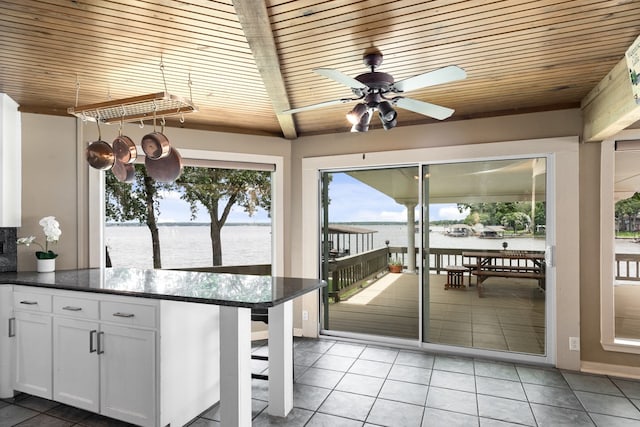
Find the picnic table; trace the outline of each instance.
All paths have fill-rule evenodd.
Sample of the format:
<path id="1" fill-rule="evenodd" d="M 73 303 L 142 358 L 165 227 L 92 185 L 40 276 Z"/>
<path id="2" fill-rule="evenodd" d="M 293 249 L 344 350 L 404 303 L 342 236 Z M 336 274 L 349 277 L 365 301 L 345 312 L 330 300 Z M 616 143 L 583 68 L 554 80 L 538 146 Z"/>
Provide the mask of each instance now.
<path id="1" fill-rule="evenodd" d="M 490 277 L 526 278 L 531 279 L 536 279 L 540 288 L 545 290 L 545 254 L 542 252 L 532 252 L 522 251 L 507 250 L 503 251 L 466 251 L 462 253 L 463 258 L 467 258 L 471 261 L 463 266 L 469 269 L 470 275 L 476 275 L 478 295 L 483 297 L 484 286 L 483 282 Z"/>

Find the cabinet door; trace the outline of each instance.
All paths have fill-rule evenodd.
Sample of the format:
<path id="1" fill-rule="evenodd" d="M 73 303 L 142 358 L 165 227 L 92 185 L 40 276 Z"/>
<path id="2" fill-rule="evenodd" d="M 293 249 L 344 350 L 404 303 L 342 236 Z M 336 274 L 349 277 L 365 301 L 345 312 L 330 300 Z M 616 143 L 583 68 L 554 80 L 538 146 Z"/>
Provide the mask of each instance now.
<path id="1" fill-rule="evenodd" d="M 99 357 L 97 353 L 97 341 L 98 323 L 84 320 L 54 317 L 53 322 L 53 400 L 94 412 L 99 412 Z"/>
<path id="2" fill-rule="evenodd" d="M 12 337 L 14 328 L 13 309 L 13 299 L 12 295 L 13 291 L 12 285 L 0 285 L 0 399 L 5 398 L 11 398 L 14 394 L 13 389 L 14 381 L 12 353 L 13 341 Z"/>
<path id="3" fill-rule="evenodd" d="M 102 324 L 99 339 L 99 348 L 101 353 L 100 368 L 100 378 L 101 414 L 143 426 L 155 426 L 156 408 L 156 366 L 155 331 L 143 330 L 119 326 Z"/>
<path id="4" fill-rule="evenodd" d="M 20 391 L 48 399 L 52 399 L 52 324 L 51 315 L 45 314 L 16 311 L 15 316 L 15 378 L 14 389 Z"/>

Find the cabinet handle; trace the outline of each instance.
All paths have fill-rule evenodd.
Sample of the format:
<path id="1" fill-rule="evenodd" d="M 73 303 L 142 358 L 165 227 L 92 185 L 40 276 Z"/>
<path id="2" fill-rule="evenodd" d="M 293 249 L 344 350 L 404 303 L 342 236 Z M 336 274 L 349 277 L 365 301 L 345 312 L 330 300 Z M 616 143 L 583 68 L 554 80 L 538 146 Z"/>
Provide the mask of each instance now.
<path id="1" fill-rule="evenodd" d="M 96 348 L 94 346 L 94 338 L 97 333 L 97 330 L 91 330 L 89 336 L 90 334 L 89 347 L 89 352 L 91 353 L 96 352 Z"/>
<path id="2" fill-rule="evenodd" d="M 133 318 L 135 315 L 131 313 L 125 313 L 117 312 L 112 314 L 114 315 L 112 316 L 118 317 L 129 318 Z"/>
<path id="3" fill-rule="evenodd" d="M 36 305 L 39 303 L 36 301 L 32 301 L 24 300 L 19 302 L 21 303 L 19 304 L 30 305 Z"/>
<path id="4" fill-rule="evenodd" d="M 64 310 L 71 311 L 77 312 L 78 311 L 82 311 L 82 309 L 81 307 L 69 306 L 65 306 L 61 308 Z"/>
<path id="5" fill-rule="evenodd" d="M 14 337 L 15 335 L 15 320 L 17 320 L 13 317 L 8 319 L 9 320 L 8 325 L 8 336 L 10 337 Z"/>
<path id="6" fill-rule="evenodd" d="M 104 353 L 103 344 L 103 340 L 100 338 L 104 336 L 104 332 L 98 332 L 97 335 L 97 354 L 102 354 Z"/>

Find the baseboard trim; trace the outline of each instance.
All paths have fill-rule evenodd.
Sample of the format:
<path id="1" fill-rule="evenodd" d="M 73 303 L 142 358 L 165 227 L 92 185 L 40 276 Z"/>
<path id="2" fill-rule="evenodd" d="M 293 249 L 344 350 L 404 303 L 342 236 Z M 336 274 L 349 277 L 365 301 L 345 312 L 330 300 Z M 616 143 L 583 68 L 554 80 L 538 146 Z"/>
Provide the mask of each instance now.
<path id="1" fill-rule="evenodd" d="M 603 363 L 586 361 L 581 361 L 581 371 L 583 372 L 617 377 L 626 378 L 640 379 L 640 367 L 627 366 L 623 365 L 615 365 Z"/>

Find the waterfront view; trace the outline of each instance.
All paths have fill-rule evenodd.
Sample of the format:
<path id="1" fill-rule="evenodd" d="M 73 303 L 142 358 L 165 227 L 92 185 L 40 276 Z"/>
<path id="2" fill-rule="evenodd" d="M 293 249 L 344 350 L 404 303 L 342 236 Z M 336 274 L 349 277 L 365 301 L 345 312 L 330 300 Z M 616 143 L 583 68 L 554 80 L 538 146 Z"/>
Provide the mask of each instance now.
<path id="1" fill-rule="evenodd" d="M 193 225 L 160 225 L 159 230 L 163 268 L 207 267 L 211 265 L 212 255 L 208 224 Z M 222 229 L 221 235 L 222 241 L 223 265 L 236 265 L 269 264 L 271 260 L 271 227 L 267 224 L 227 224 Z M 152 268 L 151 241 L 149 230 L 145 225 L 106 225 L 105 230 L 105 239 L 113 267 L 129 267 Z M 502 243 L 506 241 L 510 250 L 544 250 L 545 243 L 543 238 L 508 237 L 497 239 L 483 239 L 476 237 L 452 237 L 445 235 L 443 228 L 432 227 L 429 237 L 431 246 L 441 248 L 502 249 Z M 359 223 L 351 225 L 377 231 L 373 235 L 373 248 L 385 248 L 385 241 L 389 240 L 389 246 L 407 246 L 407 225 L 402 223 Z M 352 236 L 351 247 L 354 251 L 356 236 Z M 416 232 L 416 242 L 421 241 Z M 640 248 L 640 244 L 634 244 Z"/>
<path id="2" fill-rule="evenodd" d="M 203 267 L 211 265 L 211 246 L 209 236 L 209 225 L 163 225 L 159 226 L 163 268 Z M 266 224 L 226 224 L 222 230 L 223 265 L 234 265 L 269 264 L 271 260 L 271 227 Z M 151 249 L 151 241 L 148 227 L 141 225 L 106 225 L 105 230 L 106 242 L 113 266 L 126 267 L 152 268 Z M 432 227 L 429 236 L 431 248 L 502 249 L 503 242 L 507 242 L 509 250 L 534 250 L 541 251 L 545 249 L 545 238 L 517 237 L 507 237 L 495 239 L 485 239 L 474 236 L 464 237 L 452 237 L 445 235 L 443 227 Z M 387 239 L 390 246 L 407 246 L 407 231 L 406 224 L 398 223 L 349 223 L 351 225 L 377 231 L 373 235 L 373 248 L 383 248 Z M 616 247 L 617 253 L 640 253 L 640 244 L 631 239 L 617 239 Z M 355 235 L 350 246 L 355 249 Z M 416 232 L 416 242 L 421 241 Z"/>

